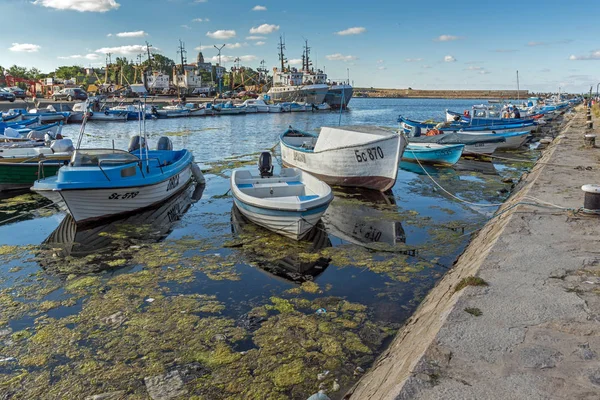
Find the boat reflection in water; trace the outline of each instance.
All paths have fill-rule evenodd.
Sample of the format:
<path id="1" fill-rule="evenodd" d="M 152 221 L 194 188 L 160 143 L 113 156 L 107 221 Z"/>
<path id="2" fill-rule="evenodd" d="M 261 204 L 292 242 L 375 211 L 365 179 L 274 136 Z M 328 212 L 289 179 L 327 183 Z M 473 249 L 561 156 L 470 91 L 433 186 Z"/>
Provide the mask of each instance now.
<path id="1" fill-rule="evenodd" d="M 484 161 L 475 159 L 471 159 L 461 158 L 453 167 L 456 171 L 475 172 L 486 175 L 498 175 L 494 164 L 490 161 Z"/>
<path id="2" fill-rule="evenodd" d="M 338 187 L 335 193 L 335 197 L 323 217 L 327 231 L 333 235 L 343 240 L 359 246 L 376 249 L 382 245 L 396 246 L 400 244 L 404 245 L 406 241 L 406 235 L 400 221 L 390 221 L 390 213 L 396 211 L 394 195 L 391 190 L 384 192 L 369 190 L 346 190 L 340 191 Z"/>
<path id="3" fill-rule="evenodd" d="M 89 273 L 112 267 L 119 266 L 132 257 L 132 251 L 136 251 L 136 245 L 159 242 L 167 238 L 177 223 L 194 203 L 202 197 L 204 185 L 191 184 L 161 205 L 126 217 L 109 221 L 105 220 L 100 223 L 78 225 L 68 213 L 60 224 L 46 239 L 42 244 L 43 250 L 38 253 L 37 257 L 41 267 L 56 273 Z"/>
<path id="4" fill-rule="evenodd" d="M 300 253 L 310 254 L 332 245 L 321 219 L 309 232 L 303 240 L 297 242 L 271 232 L 252 223 L 244 216 L 234 203 L 231 211 L 231 225 L 233 234 L 242 237 L 242 242 L 246 242 L 250 246 L 241 245 L 240 248 L 250 260 L 252 265 L 256 265 L 273 276 L 299 283 L 312 280 L 323 272 L 329 265 L 330 259 L 323 257 L 309 261 L 300 257 Z M 284 246 L 286 255 L 279 258 L 273 259 L 274 249 L 266 248 L 251 243 L 258 237 L 270 237 L 269 243 L 279 243 L 278 252 Z"/>

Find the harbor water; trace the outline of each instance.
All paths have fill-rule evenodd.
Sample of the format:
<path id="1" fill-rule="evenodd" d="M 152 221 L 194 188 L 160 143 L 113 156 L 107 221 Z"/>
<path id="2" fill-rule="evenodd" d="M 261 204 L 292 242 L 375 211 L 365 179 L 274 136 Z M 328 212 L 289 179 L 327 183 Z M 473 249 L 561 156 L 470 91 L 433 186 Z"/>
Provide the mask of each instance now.
<path id="1" fill-rule="evenodd" d="M 117 391 L 129 399 L 145 399 L 161 391 L 181 399 L 305 399 L 322 389 L 334 400 L 356 382 L 466 246 L 471 233 L 482 227 L 509 195 L 513 184 L 538 156 L 538 151 L 524 149 L 505 156 L 523 162 L 461 159 L 454 167 L 434 167 L 402 162 L 396 185 L 387 193 L 334 188 L 335 200 L 307 240 L 299 243 L 250 224 L 233 206 L 228 179 L 233 168 L 255 169 L 260 151 L 273 151 L 278 163 L 278 136 L 289 126 L 310 132 L 327 125 L 378 125 L 396 127 L 398 114 L 417 120 L 444 120 L 446 109 L 461 111 L 484 101 L 429 99 L 352 99 L 349 111 L 265 114 L 146 121 L 149 146 L 155 146 L 161 135 L 171 138 L 175 148 L 190 148 L 207 179 L 204 187 L 191 186 L 158 208 L 100 225 L 78 226 L 48 201 L 30 192 L 2 196 L 0 203 L 0 398 L 23 399 L 78 398 Z M 139 123 L 89 123 L 86 128 L 82 146 L 126 149 L 131 136 L 140 133 Z M 75 140 L 80 126 L 67 125 L 62 134 Z M 451 198 L 440 186 L 463 201 Z"/>

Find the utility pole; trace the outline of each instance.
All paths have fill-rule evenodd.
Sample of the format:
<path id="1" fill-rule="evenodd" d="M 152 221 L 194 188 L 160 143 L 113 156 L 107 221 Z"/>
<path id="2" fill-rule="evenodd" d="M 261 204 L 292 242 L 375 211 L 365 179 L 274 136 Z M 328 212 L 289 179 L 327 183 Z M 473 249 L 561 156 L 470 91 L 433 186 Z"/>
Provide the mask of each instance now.
<path id="1" fill-rule="evenodd" d="M 517 95 L 517 99 L 519 103 L 520 100 L 520 92 L 519 77 L 518 70 L 516 71 L 517 83 L 517 90 L 518 88 Z"/>
<path id="2" fill-rule="evenodd" d="M 221 50 L 227 45 L 225 44 L 221 45 L 223 46 L 217 47 L 215 44 L 214 46 L 218 51 L 218 57 L 219 61 L 218 66 L 219 68 L 221 65 Z M 222 78 L 222 73 L 219 73 L 219 70 L 217 70 L 217 76 L 219 80 L 219 94 L 221 94 L 222 90 L 221 86 Z"/>
<path id="3" fill-rule="evenodd" d="M 105 76 L 105 80 L 104 83 L 106 84 L 108 81 L 108 75 L 109 65 L 111 65 L 111 57 L 112 53 L 107 53 L 106 58 Z"/>

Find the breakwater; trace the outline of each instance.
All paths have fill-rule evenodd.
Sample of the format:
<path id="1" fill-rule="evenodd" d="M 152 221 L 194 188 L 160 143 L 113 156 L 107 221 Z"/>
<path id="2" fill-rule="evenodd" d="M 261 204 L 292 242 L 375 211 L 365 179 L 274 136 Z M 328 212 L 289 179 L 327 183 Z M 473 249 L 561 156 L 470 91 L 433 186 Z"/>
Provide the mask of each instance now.
<path id="1" fill-rule="evenodd" d="M 517 189 L 501 209 L 501 215 L 491 220 L 480 230 L 453 267 L 428 295 L 413 316 L 408 320 L 391 345 L 377 360 L 374 367 L 345 397 L 351 399 L 456 399 L 595 398 L 600 390 L 600 335 L 599 260 L 597 253 L 598 217 L 581 212 L 584 200 L 580 185 L 597 182 L 598 149 L 584 146 L 583 135 L 588 132 L 582 111 L 575 116 L 568 116 L 561 130 L 553 132 L 554 141 L 530 173 L 524 176 Z"/>

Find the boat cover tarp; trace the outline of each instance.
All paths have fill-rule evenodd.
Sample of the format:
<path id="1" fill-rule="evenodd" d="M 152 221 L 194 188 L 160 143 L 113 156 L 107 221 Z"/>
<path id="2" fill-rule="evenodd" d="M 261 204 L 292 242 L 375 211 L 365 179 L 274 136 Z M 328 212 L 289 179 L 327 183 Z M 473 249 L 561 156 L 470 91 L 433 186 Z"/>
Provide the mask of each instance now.
<path id="1" fill-rule="evenodd" d="M 360 126 L 326 127 L 322 127 L 320 131 L 319 138 L 314 149 L 315 152 L 333 149 L 347 146 L 358 145 L 381 139 L 385 137 L 393 136 L 398 134 L 393 129 L 385 127 L 362 125 Z"/>
<path id="2" fill-rule="evenodd" d="M 409 142 L 420 143 L 454 144 L 474 145 L 478 143 L 498 143 L 505 142 L 505 138 L 501 137 L 489 137 L 492 135 L 476 135 L 456 133 L 448 133 L 444 134 L 429 136 L 409 137 Z"/>

